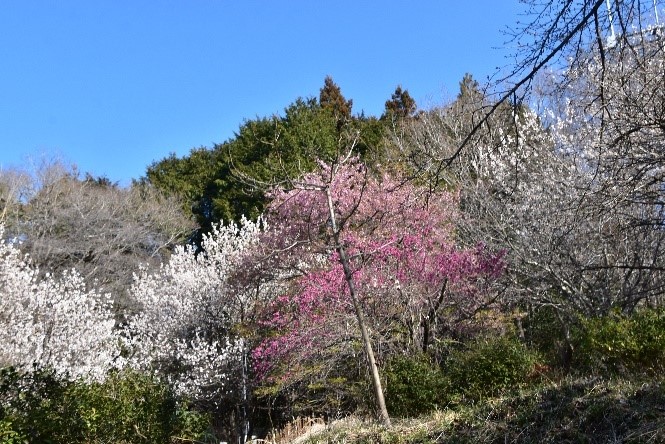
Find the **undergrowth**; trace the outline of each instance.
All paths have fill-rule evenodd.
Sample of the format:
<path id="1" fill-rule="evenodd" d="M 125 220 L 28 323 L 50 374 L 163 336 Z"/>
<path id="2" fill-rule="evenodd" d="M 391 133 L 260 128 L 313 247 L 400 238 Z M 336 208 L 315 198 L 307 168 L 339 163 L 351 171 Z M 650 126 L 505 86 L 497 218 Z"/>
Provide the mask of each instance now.
<path id="1" fill-rule="evenodd" d="M 568 377 L 559 382 L 549 382 L 515 392 L 473 403 L 464 403 L 417 418 L 395 421 L 392 427 L 385 428 L 375 423 L 351 418 L 330 424 L 325 431 L 304 441 L 309 444 L 340 443 L 412 444 L 419 443 L 540 443 L 665 443 L 665 378 L 598 379 Z"/>

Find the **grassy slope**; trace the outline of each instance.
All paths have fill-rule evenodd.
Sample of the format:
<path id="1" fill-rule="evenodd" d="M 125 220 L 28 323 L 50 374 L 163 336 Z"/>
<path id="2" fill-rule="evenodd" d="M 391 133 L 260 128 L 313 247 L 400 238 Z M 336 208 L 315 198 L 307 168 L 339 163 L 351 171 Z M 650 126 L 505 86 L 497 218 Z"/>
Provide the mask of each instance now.
<path id="1" fill-rule="evenodd" d="M 373 424 L 351 419 L 340 421 L 329 426 L 326 431 L 309 439 L 307 443 L 531 443 L 665 443 L 665 377 L 655 378 L 637 377 L 630 380 L 569 379 L 556 383 L 548 383 L 501 398 L 492 399 L 473 405 L 460 405 L 419 419 L 397 421 L 389 431 Z"/>

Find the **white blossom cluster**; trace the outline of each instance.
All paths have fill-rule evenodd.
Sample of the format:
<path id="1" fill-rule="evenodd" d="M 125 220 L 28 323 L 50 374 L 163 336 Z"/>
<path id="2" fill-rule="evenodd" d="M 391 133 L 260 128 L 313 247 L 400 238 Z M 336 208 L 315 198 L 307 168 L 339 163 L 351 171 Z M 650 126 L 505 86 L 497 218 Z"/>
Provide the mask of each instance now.
<path id="1" fill-rule="evenodd" d="M 49 274 L 40 275 L 39 270 L 22 254 L 15 242 L 0 242 L 0 366 L 51 368 L 65 377 L 102 380 L 111 368 L 131 367 L 149 372 L 173 384 L 177 393 L 207 399 L 229 391 L 229 379 L 246 369 L 247 342 L 237 330 L 253 295 L 230 282 L 230 276 L 240 271 L 248 248 L 256 243 L 261 232 L 265 227 L 263 221 L 253 222 L 243 220 L 240 225 L 232 224 L 216 227 L 205 237 L 200 252 L 191 246 L 179 247 L 168 262 L 161 265 L 158 271 L 151 273 L 144 267 L 136 274 L 130 293 L 142 308 L 121 327 L 115 325 L 110 298 L 94 290 L 87 290 L 80 274 L 73 269 L 57 277 Z M 5 229 L 0 223 L 0 240 Z"/>
<path id="2" fill-rule="evenodd" d="M 204 238 L 202 252 L 197 252 L 193 246 L 179 247 L 167 263 L 154 273 L 142 270 L 136 276 L 130 293 L 143 308 L 129 320 L 125 345 L 130 352 L 126 364 L 139 369 L 150 371 L 172 383 L 178 393 L 201 398 L 211 398 L 227 391 L 230 374 L 241 365 L 242 355 L 245 351 L 245 342 L 232 331 L 237 320 L 236 307 L 247 296 L 237 291 L 229 284 L 229 276 L 241 263 L 245 249 L 256 242 L 264 224 L 243 220 L 239 226 L 235 224 L 214 227 L 210 235 Z"/>
<path id="3" fill-rule="evenodd" d="M 525 107 L 513 113 L 509 128 L 496 127 L 493 142 L 497 145 L 489 146 L 482 142 L 474 146 L 474 156 L 469 156 L 468 160 L 472 169 L 481 180 L 491 179 L 495 186 L 522 192 L 526 191 L 524 178 L 533 173 L 535 166 L 545 166 L 549 161 L 544 154 L 542 148 L 549 143 L 548 135 L 544 133 L 537 114 L 529 108 Z"/>
<path id="4" fill-rule="evenodd" d="M 86 288 L 82 276 L 74 270 L 67 271 L 58 277 L 48 274 L 40 276 L 39 271 L 28 258 L 22 256 L 16 244 L 12 242 L 0 242 L 0 345 L 0 366 L 10 365 L 20 367 L 36 366 L 41 368 L 50 367 L 63 376 L 75 378 L 81 377 L 99 380 L 112 368 L 119 353 L 119 342 L 114 327 L 114 320 L 108 296 Z M 0 239 L 3 239 L 4 226 L 0 223 Z"/>

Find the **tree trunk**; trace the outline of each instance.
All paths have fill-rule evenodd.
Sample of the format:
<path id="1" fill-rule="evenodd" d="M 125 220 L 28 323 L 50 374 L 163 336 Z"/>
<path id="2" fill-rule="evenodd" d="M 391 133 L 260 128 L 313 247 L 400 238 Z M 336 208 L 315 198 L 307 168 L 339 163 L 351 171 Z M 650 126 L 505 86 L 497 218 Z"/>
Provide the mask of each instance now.
<path id="1" fill-rule="evenodd" d="M 364 347 L 370 368 L 373 383 L 375 392 L 375 398 L 376 406 L 380 419 L 385 426 L 390 426 L 390 418 L 386 407 L 384 395 L 379 373 L 368 331 L 364 319 L 362 309 L 357 296 L 353 276 L 345 250 L 340 241 L 330 189 L 326 189 L 326 193 L 333 237 L 335 243 L 335 247 L 339 255 L 339 259 L 343 269 L 347 285 L 354 308 L 356 317 L 361 333 Z"/>

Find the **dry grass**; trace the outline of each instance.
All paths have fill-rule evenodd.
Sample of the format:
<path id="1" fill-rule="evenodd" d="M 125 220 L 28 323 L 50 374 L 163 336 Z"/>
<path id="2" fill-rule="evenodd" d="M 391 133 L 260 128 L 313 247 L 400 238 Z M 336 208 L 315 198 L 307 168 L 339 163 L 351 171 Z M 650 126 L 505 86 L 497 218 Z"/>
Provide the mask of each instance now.
<path id="1" fill-rule="evenodd" d="M 415 419 L 396 420 L 391 428 L 387 429 L 373 422 L 350 418 L 328 424 L 325 429 L 304 441 L 310 444 L 336 443 L 371 444 L 444 443 L 536 443 L 540 444 L 581 443 L 665 443 L 665 378 L 644 378 L 625 380 L 575 379 L 568 378 L 556 383 L 549 383 L 473 405 L 461 403 L 448 410 L 435 412 L 427 416 Z"/>

